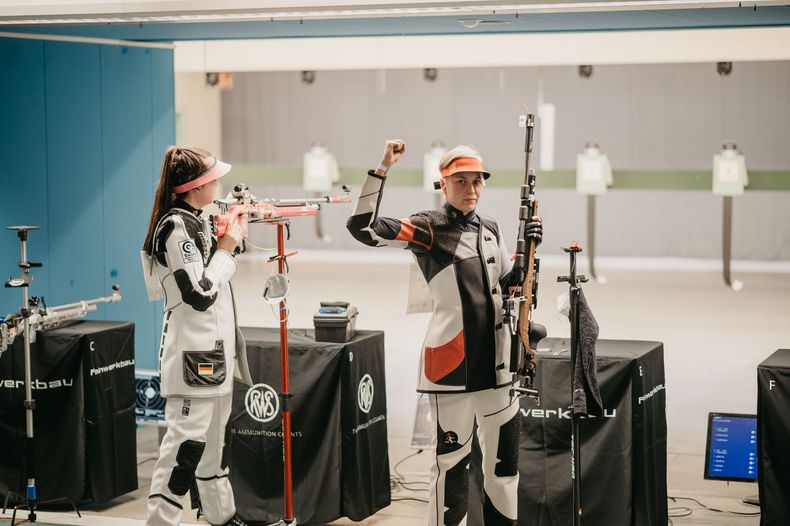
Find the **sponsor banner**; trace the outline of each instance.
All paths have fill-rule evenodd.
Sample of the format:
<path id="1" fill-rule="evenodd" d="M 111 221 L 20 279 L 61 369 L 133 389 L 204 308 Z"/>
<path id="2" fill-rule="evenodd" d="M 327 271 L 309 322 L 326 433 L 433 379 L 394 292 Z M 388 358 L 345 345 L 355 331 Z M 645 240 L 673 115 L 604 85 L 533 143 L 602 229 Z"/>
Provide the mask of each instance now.
<path id="1" fill-rule="evenodd" d="M 390 504 L 389 478 L 390 474 L 387 450 L 386 387 L 385 383 L 384 342 L 383 333 L 375 333 L 377 337 L 355 338 L 347 347 L 348 358 L 341 362 L 341 396 L 343 450 L 342 455 L 342 498 L 344 515 L 355 521 L 360 521 L 380 509 Z"/>
<path id="2" fill-rule="evenodd" d="M 362 331 L 350 342 L 341 344 L 315 342 L 312 331 L 289 330 L 290 397 L 285 405 L 281 396 L 279 334 L 277 329 L 244 328 L 253 386 L 236 381 L 234 385 L 233 410 L 229 425 L 231 440 L 231 478 L 239 514 L 249 520 L 274 522 L 281 517 L 283 506 L 283 442 L 282 419 L 284 411 L 289 410 L 291 414 L 295 514 L 300 524 L 323 524 L 344 516 L 360 521 L 390 503 L 389 471 L 386 435 L 386 406 L 384 372 L 383 333 Z"/>
<path id="3" fill-rule="evenodd" d="M 137 488 L 134 369 L 134 325 L 126 322 L 78 321 L 39 333 L 31 349 L 32 385 L 36 407 L 34 413 L 34 455 L 39 500 L 66 497 L 78 502 L 87 499 L 103 502 Z M 0 494 L 12 490 L 24 495 L 27 454 L 25 435 L 23 341 L 19 338 L 11 349 L 0 357 L 0 421 L 9 424 L 0 427 Z"/>

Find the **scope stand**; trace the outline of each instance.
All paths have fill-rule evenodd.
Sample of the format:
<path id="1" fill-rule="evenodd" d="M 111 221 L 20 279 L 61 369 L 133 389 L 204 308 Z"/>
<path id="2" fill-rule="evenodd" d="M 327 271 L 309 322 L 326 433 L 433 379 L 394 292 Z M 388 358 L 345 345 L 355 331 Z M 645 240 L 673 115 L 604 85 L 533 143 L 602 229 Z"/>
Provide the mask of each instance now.
<path id="1" fill-rule="evenodd" d="M 581 415 L 575 413 L 573 405 L 574 393 L 574 375 L 577 356 L 579 349 L 579 319 L 578 302 L 581 288 L 578 284 L 587 282 L 587 278 L 583 275 L 576 275 L 576 255 L 582 251 L 580 244 L 574 243 L 567 248 L 563 248 L 563 251 L 569 254 L 570 262 L 570 274 L 566 276 L 559 276 L 556 281 L 569 283 L 570 305 L 570 311 L 569 318 L 571 326 L 570 383 L 571 404 L 569 408 L 572 415 L 571 458 L 572 493 L 573 501 L 573 526 L 580 526 L 583 510 L 581 502 L 581 454 L 580 429 Z"/>
<path id="2" fill-rule="evenodd" d="M 65 501 L 71 504 L 78 516 L 82 517 L 74 502 L 67 498 L 59 498 L 38 502 L 34 463 L 34 418 L 35 403 L 32 392 L 31 347 L 31 326 L 29 320 L 33 313 L 29 296 L 28 288 L 33 279 L 30 273 L 30 268 L 41 268 L 43 264 L 27 261 L 27 248 L 28 232 L 32 230 L 38 230 L 39 226 L 10 226 L 7 230 L 15 231 L 20 241 L 20 260 L 18 265 L 22 272 L 22 277 L 10 277 L 5 283 L 5 288 L 21 288 L 23 302 L 20 312 L 24 321 L 24 358 L 25 398 L 23 402 L 26 419 L 26 454 L 25 458 L 27 481 L 25 500 L 23 505 L 18 504 L 14 506 L 11 522 L 11 526 L 15 525 L 17 511 L 21 509 L 28 510 L 27 522 L 34 523 L 37 519 L 36 510 L 40 505 L 55 502 Z M 9 490 L 5 497 L 3 508 L 4 514 L 11 495 L 23 497 L 20 493 Z"/>

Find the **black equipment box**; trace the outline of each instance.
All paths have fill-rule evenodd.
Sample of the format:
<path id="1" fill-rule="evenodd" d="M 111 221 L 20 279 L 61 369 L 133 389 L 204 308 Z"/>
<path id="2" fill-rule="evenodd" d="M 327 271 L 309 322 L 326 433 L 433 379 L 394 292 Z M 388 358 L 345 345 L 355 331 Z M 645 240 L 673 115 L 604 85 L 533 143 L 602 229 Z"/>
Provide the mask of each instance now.
<path id="1" fill-rule="evenodd" d="M 321 302 L 319 312 L 314 315 L 313 319 L 315 331 L 315 339 L 319 342 L 326 342 L 345 343 L 351 340 L 355 334 L 355 323 L 358 312 L 357 308 L 346 302 Z"/>
<path id="2" fill-rule="evenodd" d="M 758 388 L 757 421 L 758 471 L 759 499 L 761 510 L 760 526 L 782 526 L 790 524 L 790 502 L 787 497 L 790 493 L 790 449 L 786 446 L 790 440 L 790 412 L 787 405 L 790 400 L 790 349 L 779 349 L 757 367 Z"/>

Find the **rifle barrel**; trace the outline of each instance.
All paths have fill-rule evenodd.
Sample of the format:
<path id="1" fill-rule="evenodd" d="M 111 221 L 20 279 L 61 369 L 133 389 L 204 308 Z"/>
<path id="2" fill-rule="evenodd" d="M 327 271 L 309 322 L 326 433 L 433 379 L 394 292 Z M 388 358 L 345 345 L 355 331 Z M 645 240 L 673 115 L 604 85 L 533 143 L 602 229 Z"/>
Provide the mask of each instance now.
<path id="1" fill-rule="evenodd" d="M 85 300 L 73 303 L 47 308 L 46 311 L 47 315 L 56 314 L 62 311 L 77 309 L 84 309 L 93 306 L 94 308 L 88 311 L 94 311 L 97 304 L 119 302 L 122 296 L 118 293 L 111 294 L 113 295 L 87 300 Z"/>

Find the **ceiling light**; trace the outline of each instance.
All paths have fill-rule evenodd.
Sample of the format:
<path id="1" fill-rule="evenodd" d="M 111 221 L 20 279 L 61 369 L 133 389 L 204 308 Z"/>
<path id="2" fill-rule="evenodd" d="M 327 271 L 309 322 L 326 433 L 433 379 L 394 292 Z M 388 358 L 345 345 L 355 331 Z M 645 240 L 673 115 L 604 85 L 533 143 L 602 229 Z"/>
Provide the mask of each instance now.
<path id="1" fill-rule="evenodd" d="M 462 19 L 457 21 L 464 27 L 469 29 L 478 27 L 482 25 L 489 26 L 509 25 L 512 22 L 505 20 L 495 20 L 473 19 Z"/>
<path id="2" fill-rule="evenodd" d="M 463 19 L 458 22 L 464 27 L 469 29 L 477 27 L 480 24 L 481 20 L 479 19 Z"/>

